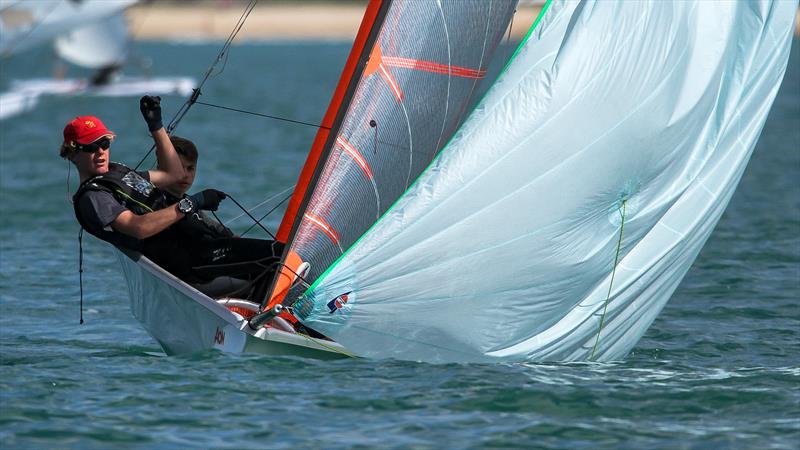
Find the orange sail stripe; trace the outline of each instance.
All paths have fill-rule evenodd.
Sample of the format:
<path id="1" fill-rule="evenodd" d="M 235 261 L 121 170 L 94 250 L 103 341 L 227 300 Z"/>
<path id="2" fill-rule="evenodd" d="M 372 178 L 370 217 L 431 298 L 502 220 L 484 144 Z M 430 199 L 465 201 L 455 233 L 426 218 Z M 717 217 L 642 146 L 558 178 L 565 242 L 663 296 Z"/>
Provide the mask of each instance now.
<path id="1" fill-rule="evenodd" d="M 294 222 L 304 198 L 309 184 L 313 176 L 329 134 L 329 128 L 332 127 L 358 63 L 367 40 L 382 3 L 382 0 L 370 0 L 361 23 L 360 27 L 331 101 L 312 145 L 308 156 L 276 236 L 278 241 L 287 242 Z"/>
<path id="2" fill-rule="evenodd" d="M 381 74 L 388 84 L 391 90 L 395 96 L 398 102 L 402 102 L 403 96 L 402 90 L 401 90 L 397 81 L 392 74 L 388 70 L 384 64 L 380 64 L 378 67 Z"/>
<path id="3" fill-rule="evenodd" d="M 404 68 L 424 71 L 467 78 L 475 78 L 479 79 L 484 78 L 486 74 L 486 70 L 468 68 L 457 66 L 448 65 L 427 61 L 399 57 L 383 56 L 382 63 L 387 66 Z"/>
<path id="4" fill-rule="evenodd" d="M 372 50 L 364 72 L 365 77 L 372 75 L 374 72 L 379 71 L 382 77 L 387 83 L 390 89 L 396 98 L 398 102 L 402 102 L 403 94 L 397 81 L 383 63 L 383 57 L 380 45 L 376 44 Z"/>
<path id="5" fill-rule="evenodd" d="M 362 170 L 369 179 L 373 179 L 373 173 L 368 163 L 358 151 L 350 143 L 340 136 L 338 136 L 336 140 L 336 144 L 357 163 Z"/>
<path id="6" fill-rule="evenodd" d="M 331 239 L 335 244 L 339 245 L 339 234 L 323 219 L 309 212 L 304 213 L 304 218 L 319 229 Z"/>

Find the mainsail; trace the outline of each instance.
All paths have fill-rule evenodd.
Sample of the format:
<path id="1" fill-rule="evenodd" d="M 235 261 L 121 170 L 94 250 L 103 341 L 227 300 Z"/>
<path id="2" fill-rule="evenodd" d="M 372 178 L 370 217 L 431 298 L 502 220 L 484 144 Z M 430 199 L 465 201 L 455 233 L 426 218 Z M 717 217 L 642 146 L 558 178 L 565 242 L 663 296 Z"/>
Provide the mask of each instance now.
<path id="1" fill-rule="evenodd" d="M 288 242 L 287 248 L 311 263 L 311 271 L 304 278 L 311 283 L 353 244 L 402 195 L 451 137 L 465 117 L 479 83 L 485 76 L 491 56 L 507 29 L 515 10 L 517 0 L 442 0 L 408 1 L 373 0 L 369 6 L 338 88 L 314 145 L 277 236 L 279 240 Z"/>
<path id="2" fill-rule="evenodd" d="M 400 33 L 387 31 L 380 41 L 383 61 L 373 76 L 362 79 L 364 94 L 357 94 L 320 181 L 293 246 L 316 262 L 339 258 L 307 291 L 296 307 L 302 321 L 363 356 L 433 361 L 612 360 L 628 353 L 665 305 L 720 218 L 745 168 L 786 69 L 797 4 L 791 1 L 707 2 L 622 1 L 551 1 L 497 82 L 434 162 L 408 187 L 427 164 L 412 130 L 413 143 L 404 136 L 404 123 L 437 144 L 458 121 L 462 110 L 448 102 L 423 103 L 418 118 L 406 117 L 412 97 L 407 86 L 436 84 L 430 96 L 454 91 L 428 72 L 411 70 Z M 484 66 L 459 63 L 454 50 L 447 65 L 462 65 L 472 75 Z M 426 25 L 412 29 L 437 34 L 435 14 Z M 378 139 L 372 139 L 371 117 L 378 121 Z M 342 204 L 360 213 L 340 216 Z M 423 53 L 414 59 L 442 61 Z M 387 19 L 387 30 L 395 30 L 397 21 Z M 410 35 L 412 44 L 427 38 Z M 449 35 L 464 30 L 450 26 Z M 404 191 L 397 203 L 390 197 Z M 366 226 L 370 229 L 351 246 Z"/>

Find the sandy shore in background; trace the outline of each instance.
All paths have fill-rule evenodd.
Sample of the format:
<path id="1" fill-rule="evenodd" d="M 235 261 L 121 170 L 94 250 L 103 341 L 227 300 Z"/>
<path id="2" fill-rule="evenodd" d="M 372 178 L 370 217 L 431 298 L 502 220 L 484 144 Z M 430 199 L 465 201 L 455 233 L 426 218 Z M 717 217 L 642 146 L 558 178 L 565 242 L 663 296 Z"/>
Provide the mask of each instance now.
<path id="1" fill-rule="evenodd" d="M 331 39 L 351 40 L 355 37 L 366 6 L 358 4 L 327 4 L 279 5 L 271 4 L 255 7 L 236 39 L 260 39 L 264 40 Z M 199 4 L 188 5 L 166 4 L 138 5 L 126 11 L 131 30 L 136 40 L 216 39 L 226 39 L 238 21 L 244 10 L 244 4 L 235 3 L 230 6 L 221 6 L 213 4 Z M 540 6 L 522 6 L 515 15 L 512 34 L 518 38 L 525 34 L 539 12 Z"/>

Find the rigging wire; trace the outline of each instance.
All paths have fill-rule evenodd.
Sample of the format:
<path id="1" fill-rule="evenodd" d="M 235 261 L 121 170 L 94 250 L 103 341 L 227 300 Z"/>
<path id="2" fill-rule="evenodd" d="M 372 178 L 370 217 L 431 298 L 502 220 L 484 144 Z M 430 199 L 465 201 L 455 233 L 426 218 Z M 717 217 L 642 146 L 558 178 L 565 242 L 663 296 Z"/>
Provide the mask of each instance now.
<path id="1" fill-rule="evenodd" d="M 80 297 L 80 307 L 79 305 L 80 313 L 80 324 L 84 324 L 83 313 L 83 285 L 82 281 L 83 267 L 83 257 L 82 244 L 83 228 L 81 227 L 78 235 L 79 249 L 79 275 Z"/>
<path id="2" fill-rule="evenodd" d="M 260 221 L 264 219 L 268 216 L 289 199 L 290 199 L 293 193 L 294 192 L 290 192 L 282 201 L 277 204 L 260 218 L 257 222 L 260 226 Z M 244 235 L 254 228 L 255 223 L 252 225 L 239 236 L 244 236 Z M 248 216 L 252 217 L 248 212 Z"/>
<path id="3" fill-rule="evenodd" d="M 207 70 L 202 80 L 192 94 L 175 114 L 167 126 L 167 132 L 170 136 L 191 107 L 197 100 L 201 94 L 201 90 L 205 83 L 210 77 L 219 75 L 224 69 L 228 55 L 228 50 L 236 36 L 242 28 L 247 19 L 259 0 L 250 0 L 244 11 L 240 17 L 214 61 Z M 156 148 L 154 143 L 133 170 L 137 170 L 141 165 L 153 151 Z M 213 73 L 214 69 L 220 61 L 224 61 L 222 69 L 218 73 Z"/>
<path id="4" fill-rule="evenodd" d="M 241 109 L 197 101 L 195 103 L 202 105 L 237 112 L 254 115 L 256 116 L 278 120 L 292 123 L 304 125 L 312 127 L 330 130 L 332 128 L 319 124 L 315 124 L 311 123 L 287 118 L 279 116 L 265 114 Z"/>
<path id="5" fill-rule="evenodd" d="M 273 240 L 277 240 L 275 236 L 265 227 L 261 224 L 260 220 L 258 220 L 247 211 L 235 198 L 228 194 L 226 194 L 227 198 L 234 202 L 243 212 L 255 222 L 253 226 L 257 225 L 263 229 Z M 270 211 L 271 213 L 277 206 Z M 246 230 L 249 231 L 250 229 Z"/>
<path id="6" fill-rule="evenodd" d="M 591 360 L 594 356 L 598 346 L 601 332 L 603 328 L 608 305 L 609 303 L 616 270 L 618 264 L 623 236 L 627 199 L 622 201 L 620 215 L 621 213 L 621 220 L 619 237 L 613 266 L 609 286 L 607 297 L 604 303 L 603 311 L 600 322 L 599 328 L 597 333 L 596 340 L 589 359 Z"/>
<path id="7" fill-rule="evenodd" d="M 65 194 L 67 203 L 71 204 L 73 203 L 70 194 L 70 184 L 71 166 L 71 162 L 67 159 L 65 159 L 67 165 L 68 173 L 67 171 L 66 182 L 66 189 Z"/>
<path id="8" fill-rule="evenodd" d="M 253 211 L 258 208 L 270 202 L 278 197 L 294 190 L 295 185 L 292 185 L 256 205 L 248 209 L 248 211 Z M 233 222 L 246 215 L 244 212 L 233 218 L 227 221 L 229 223 Z M 263 220 L 264 216 L 260 219 Z"/>

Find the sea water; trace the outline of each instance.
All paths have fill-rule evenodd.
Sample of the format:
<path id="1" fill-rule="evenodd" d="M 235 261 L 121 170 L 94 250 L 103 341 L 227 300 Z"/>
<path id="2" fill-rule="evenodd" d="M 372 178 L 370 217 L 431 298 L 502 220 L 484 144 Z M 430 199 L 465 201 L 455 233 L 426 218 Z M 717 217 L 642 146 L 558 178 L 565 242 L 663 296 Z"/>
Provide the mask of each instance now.
<path id="1" fill-rule="evenodd" d="M 78 229 L 68 197 L 77 184 L 76 174 L 57 156 L 63 125 L 76 115 L 97 114 L 118 136 L 112 147 L 112 159 L 135 166 L 152 144 L 133 97 L 43 97 L 33 110 L 0 123 L 0 448 L 493 448 L 798 448 L 800 441 L 800 54 L 795 40 L 788 72 L 749 166 L 725 215 L 672 299 L 627 359 L 609 364 L 555 364 L 433 365 L 386 360 L 317 361 L 299 358 L 225 354 L 215 351 L 167 358 L 130 313 L 126 286 L 109 249 L 90 235 L 83 238 L 83 325 L 79 324 Z M 201 150 L 196 188 L 220 188 L 245 205 L 255 205 L 293 186 L 315 132 L 314 128 L 197 104 L 189 111 L 175 133 L 193 139 Z M 202 88 L 201 102 L 314 123 L 320 122 L 350 46 L 344 42 L 285 43 L 236 45 Z M 153 61 L 147 71 L 153 76 L 193 76 L 199 80 L 219 51 L 220 43 L 152 43 L 137 45 L 138 59 Z M 14 79 L 51 76 L 54 64 L 50 50 L 43 49 L 2 61 L 0 89 L 5 91 Z M 228 201 L 218 215 L 239 233 L 251 226 Z M 171 118 L 184 99 L 164 95 L 164 115 Z M 274 231 L 281 211 L 268 217 L 264 224 Z M 262 215 L 275 201 L 257 210 Z M 143 74 L 133 66 L 128 74 Z"/>

